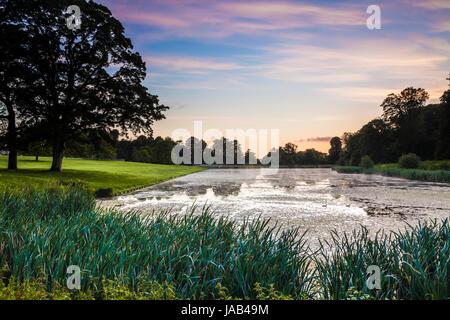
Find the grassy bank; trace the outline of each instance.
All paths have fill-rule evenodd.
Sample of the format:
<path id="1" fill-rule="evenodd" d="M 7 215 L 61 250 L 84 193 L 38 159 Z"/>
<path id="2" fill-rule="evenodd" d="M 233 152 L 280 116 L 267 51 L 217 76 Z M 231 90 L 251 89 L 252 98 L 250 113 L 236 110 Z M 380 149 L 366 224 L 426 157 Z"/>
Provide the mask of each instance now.
<path id="1" fill-rule="evenodd" d="M 49 172 L 51 165 L 51 158 L 47 157 L 41 157 L 39 161 L 35 161 L 33 157 L 19 157 L 18 166 L 19 169 L 15 171 L 6 170 L 7 166 L 7 156 L 0 156 L 0 191 L 8 189 L 22 189 L 30 186 L 38 190 L 60 182 L 68 184 L 72 181 L 83 181 L 94 190 L 104 189 L 105 190 L 112 188 L 112 193 L 114 194 L 157 183 L 180 176 L 204 170 L 204 168 L 183 166 L 150 164 L 118 161 L 103 161 L 76 159 L 64 159 L 63 166 L 63 172 Z"/>
<path id="2" fill-rule="evenodd" d="M 371 174 L 377 174 L 385 176 L 394 177 L 398 177 L 413 180 L 418 180 L 425 181 L 446 183 L 450 182 L 450 171 L 444 170 L 435 170 L 413 169 L 406 169 L 400 168 L 395 165 L 383 165 L 372 168 L 365 168 L 353 166 L 337 166 L 332 169 L 340 173 L 348 173 Z"/>
<path id="3" fill-rule="evenodd" d="M 173 299 L 178 298 L 201 299 L 245 298 L 254 299 L 303 299 L 316 298 L 339 299 L 445 299 L 449 298 L 450 236 L 448 221 L 432 222 L 409 228 L 400 234 L 380 235 L 374 240 L 369 238 L 367 230 L 363 229 L 351 235 L 334 234 L 332 242 L 324 242 L 318 252 L 311 253 L 298 228 L 281 233 L 279 228 L 269 226 L 267 221 L 257 220 L 240 225 L 226 218 L 217 218 L 205 207 L 201 215 L 172 216 L 164 211 L 142 217 L 136 212 L 120 213 L 96 208 L 94 199 L 77 185 L 66 190 L 55 190 L 21 194 L 5 192 L 0 197 L 0 265 L 5 267 L 0 276 L 0 298 L 22 299 L 39 297 L 43 299 Z M 64 287 L 67 277 L 66 268 L 70 265 L 78 265 L 82 270 L 81 291 L 70 292 Z M 369 265 L 379 265 L 382 274 L 380 290 L 369 290 L 366 285 L 366 270 Z"/>

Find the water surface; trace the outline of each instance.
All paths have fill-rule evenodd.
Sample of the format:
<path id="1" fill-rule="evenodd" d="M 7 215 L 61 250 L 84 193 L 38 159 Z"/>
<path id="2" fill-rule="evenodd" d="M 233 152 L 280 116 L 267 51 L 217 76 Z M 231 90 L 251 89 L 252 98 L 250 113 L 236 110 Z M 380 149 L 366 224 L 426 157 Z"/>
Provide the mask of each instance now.
<path id="1" fill-rule="evenodd" d="M 174 213 L 183 213 L 195 203 L 201 207 L 205 203 L 211 205 L 216 215 L 225 215 L 240 222 L 245 218 L 254 218 L 258 216 L 271 219 L 273 223 L 278 222 L 283 228 L 298 227 L 308 231 L 307 235 L 312 244 L 317 244 L 317 238 L 328 238 L 331 230 L 335 229 L 340 232 L 353 230 L 361 225 L 366 226 L 373 232 L 379 229 L 390 230 L 402 229 L 407 223 L 415 224 L 422 219 L 450 217 L 450 185 L 408 180 L 377 175 L 349 174 L 339 174 L 329 169 L 279 169 L 274 172 L 269 169 L 211 169 L 157 184 L 128 195 L 101 202 L 101 206 L 116 207 L 122 210 L 141 210 L 144 214 L 153 210 L 170 208 Z"/>

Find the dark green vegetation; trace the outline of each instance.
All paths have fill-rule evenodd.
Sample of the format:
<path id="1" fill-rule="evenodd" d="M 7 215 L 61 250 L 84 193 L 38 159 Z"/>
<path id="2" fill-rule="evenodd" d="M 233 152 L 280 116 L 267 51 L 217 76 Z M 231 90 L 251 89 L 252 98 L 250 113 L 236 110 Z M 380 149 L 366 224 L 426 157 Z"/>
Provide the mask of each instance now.
<path id="1" fill-rule="evenodd" d="M 400 157 L 398 163 L 384 164 L 379 164 L 374 167 L 372 162 L 372 166 L 365 164 L 362 160 L 360 166 L 336 166 L 332 168 L 339 173 L 379 174 L 385 176 L 405 178 L 412 180 L 418 180 L 434 182 L 450 182 L 450 160 L 432 161 L 433 160 L 422 161 L 414 154 L 408 154 Z M 362 158 L 367 160 L 368 155 Z"/>
<path id="2" fill-rule="evenodd" d="M 383 113 L 380 117 L 369 122 L 358 131 L 354 133 L 344 133 L 343 141 L 344 147 L 337 162 L 338 165 L 358 166 L 363 156 L 367 155 L 376 163 L 389 163 L 396 162 L 399 157 L 405 154 L 413 153 L 423 160 L 441 160 L 450 158 L 450 90 L 446 90 L 440 98 L 441 104 L 424 105 L 429 95 L 424 89 L 410 87 L 397 94 L 389 94 L 381 105 Z"/>
<path id="3" fill-rule="evenodd" d="M 51 158 L 42 157 L 39 161 L 35 161 L 33 157 L 20 157 L 18 162 L 19 170 L 6 170 L 7 162 L 7 157 L 0 155 L 0 191 L 16 189 L 21 190 L 30 187 L 39 190 L 58 184 L 69 184 L 74 181 L 83 182 L 100 197 L 114 194 L 157 183 L 180 176 L 196 172 L 203 170 L 203 168 L 187 166 L 163 165 L 138 163 L 118 161 L 104 161 L 73 159 L 65 159 L 65 172 L 48 172 L 52 162 Z"/>
<path id="4" fill-rule="evenodd" d="M 305 283 L 309 265 L 303 254 L 303 242 L 296 239 L 299 230 L 280 233 L 262 221 L 247 222 L 241 226 L 225 218 L 216 218 L 205 208 L 202 215 L 196 216 L 189 213 L 185 216 L 175 217 L 163 212 L 143 217 L 133 212 L 123 214 L 96 209 L 94 200 L 79 188 L 73 188 L 68 191 L 56 190 L 19 196 L 8 192 L 3 193 L 0 200 L 0 265 L 7 265 L 11 274 L 18 281 L 35 280 L 43 276 L 50 281 L 56 281 L 63 285 L 68 265 L 77 264 L 83 269 L 82 290 L 102 288 L 102 279 L 113 280 L 123 280 L 130 289 L 139 288 L 141 281 L 153 281 L 170 284 L 179 298 L 219 298 L 218 284 L 224 285 L 231 296 L 254 298 L 257 294 L 254 289 L 256 283 L 273 284 L 275 288 L 282 288 L 284 293 L 297 297 L 309 291 Z"/>
<path id="5" fill-rule="evenodd" d="M 164 118 L 163 112 L 168 108 L 159 104 L 158 97 L 149 93 L 143 82 L 147 75 L 146 65 L 139 53 L 134 50 L 130 39 L 126 37 L 122 24 L 114 18 L 108 8 L 92 1 L 80 0 L 54 0 L 38 1 L 18 0 L 14 1 L 0 0 L 1 46 L 2 53 L 0 79 L 0 118 L 7 123 L 5 139 L 9 152 L 9 169 L 16 169 L 18 139 L 32 136 L 35 143 L 39 143 L 45 140 L 52 146 L 52 171 L 61 171 L 66 144 L 70 140 L 76 140 L 91 130 L 101 130 L 109 132 L 116 128 L 122 132 L 136 134 L 140 132 L 151 134 L 151 125 L 156 121 Z M 82 28 L 68 28 L 67 21 L 72 14 L 66 10 L 71 5 L 77 5 L 82 13 Z"/>
<path id="6" fill-rule="evenodd" d="M 426 223 L 420 223 L 401 232 L 390 234 L 378 233 L 373 240 L 368 235 L 368 230 L 364 228 L 349 235 L 341 235 L 333 233 L 331 241 L 322 243 L 323 247 L 315 259 L 319 285 L 323 288 L 323 294 L 326 299 L 365 299 L 369 298 L 380 299 L 448 299 L 450 286 L 450 231 L 447 219 L 441 223 L 434 222 Z M 381 272 L 381 290 L 368 290 L 365 285 L 366 277 L 360 277 L 366 272 L 368 265 L 375 265 L 379 267 Z M 329 249 L 328 253 L 324 248 Z"/>
<path id="7" fill-rule="evenodd" d="M 373 168 L 374 166 L 374 164 L 370 157 L 366 155 L 367 156 L 363 156 L 361 160 L 360 165 L 363 168 L 367 168 L 365 169 Z"/>
<path id="8" fill-rule="evenodd" d="M 380 234 L 374 239 L 370 239 L 365 229 L 352 235 L 335 235 L 330 243 L 323 242 L 318 252 L 311 252 L 298 229 L 283 232 L 262 220 L 248 221 L 240 225 L 226 218 L 217 218 L 205 207 L 202 214 L 175 216 L 162 212 L 141 216 L 138 212 L 121 213 L 96 209 L 94 200 L 79 185 L 68 188 L 18 194 L 3 192 L 0 198 L 0 264 L 5 267 L 0 285 L 0 297 L 5 298 L 80 298 L 112 299 L 169 298 L 245 298 L 298 299 L 319 298 L 346 299 L 447 299 L 449 295 L 450 245 L 448 221 L 425 223 L 399 233 L 387 235 Z M 81 292 L 70 293 L 64 288 L 67 277 L 66 268 L 74 264 L 82 268 Z M 381 290 L 369 290 L 366 286 L 366 270 L 369 265 L 378 265 L 382 271 Z"/>
<path id="9" fill-rule="evenodd" d="M 379 174 L 384 176 L 405 178 L 405 179 L 426 181 L 433 182 L 440 182 L 444 183 L 450 182 L 450 171 L 444 170 L 434 170 L 412 169 L 405 169 L 396 167 L 382 166 L 378 166 L 374 168 L 365 168 L 358 166 L 337 166 L 332 169 L 335 170 L 339 173 L 348 173 L 371 174 Z"/>
<path id="10" fill-rule="evenodd" d="M 417 169 L 419 166 L 420 162 L 420 158 L 416 155 L 412 153 L 402 155 L 399 159 L 398 162 L 400 168 L 409 169 Z"/>

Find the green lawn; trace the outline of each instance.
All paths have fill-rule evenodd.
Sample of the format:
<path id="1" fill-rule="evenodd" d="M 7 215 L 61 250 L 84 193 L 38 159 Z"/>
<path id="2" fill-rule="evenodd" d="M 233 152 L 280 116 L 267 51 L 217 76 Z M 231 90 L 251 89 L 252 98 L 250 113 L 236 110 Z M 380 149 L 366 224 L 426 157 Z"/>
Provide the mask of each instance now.
<path id="1" fill-rule="evenodd" d="M 7 171 L 7 156 L 0 156 L 0 190 L 26 187 L 27 185 L 40 189 L 48 185 L 51 185 L 59 181 L 68 182 L 75 180 L 82 180 L 95 190 L 109 188 L 113 189 L 114 194 L 157 183 L 180 176 L 204 170 L 203 168 L 186 166 L 165 165 L 117 161 L 102 161 L 65 158 L 63 162 L 63 172 L 60 173 L 48 171 L 51 166 L 51 157 L 42 157 L 36 162 L 33 157 L 19 157 L 18 167 L 17 171 Z"/>

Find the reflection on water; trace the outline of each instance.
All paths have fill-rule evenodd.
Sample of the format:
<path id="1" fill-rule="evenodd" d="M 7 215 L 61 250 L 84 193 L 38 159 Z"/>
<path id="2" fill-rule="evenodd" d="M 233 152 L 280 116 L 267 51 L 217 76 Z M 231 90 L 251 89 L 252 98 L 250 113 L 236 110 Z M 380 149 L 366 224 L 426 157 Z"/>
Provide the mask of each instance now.
<path id="1" fill-rule="evenodd" d="M 155 185 L 132 194 L 101 202 L 102 206 L 115 207 L 125 210 L 139 210 L 146 212 L 162 208 L 171 208 L 173 212 L 185 212 L 195 202 L 201 206 L 206 203 L 211 205 L 215 213 L 229 216 L 239 221 L 245 218 L 252 218 L 260 216 L 281 224 L 283 228 L 298 226 L 303 230 L 309 229 L 308 236 L 314 243 L 319 238 L 328 238 L 330 230 L 335 229 L 339 232 L 352 230 L 360 225 L 364 225 L 375 231 L 381 228 L 388 230 L 396 230 L 403 227 L 406 223 L 417 223 L 418 219 L 439 218 L 450 217 L 450 185 L 413 181 L 375 175 L 339 174 L 329 169 L 280 169 L 274 173 L 266 169 L 211 169 Z"/>

